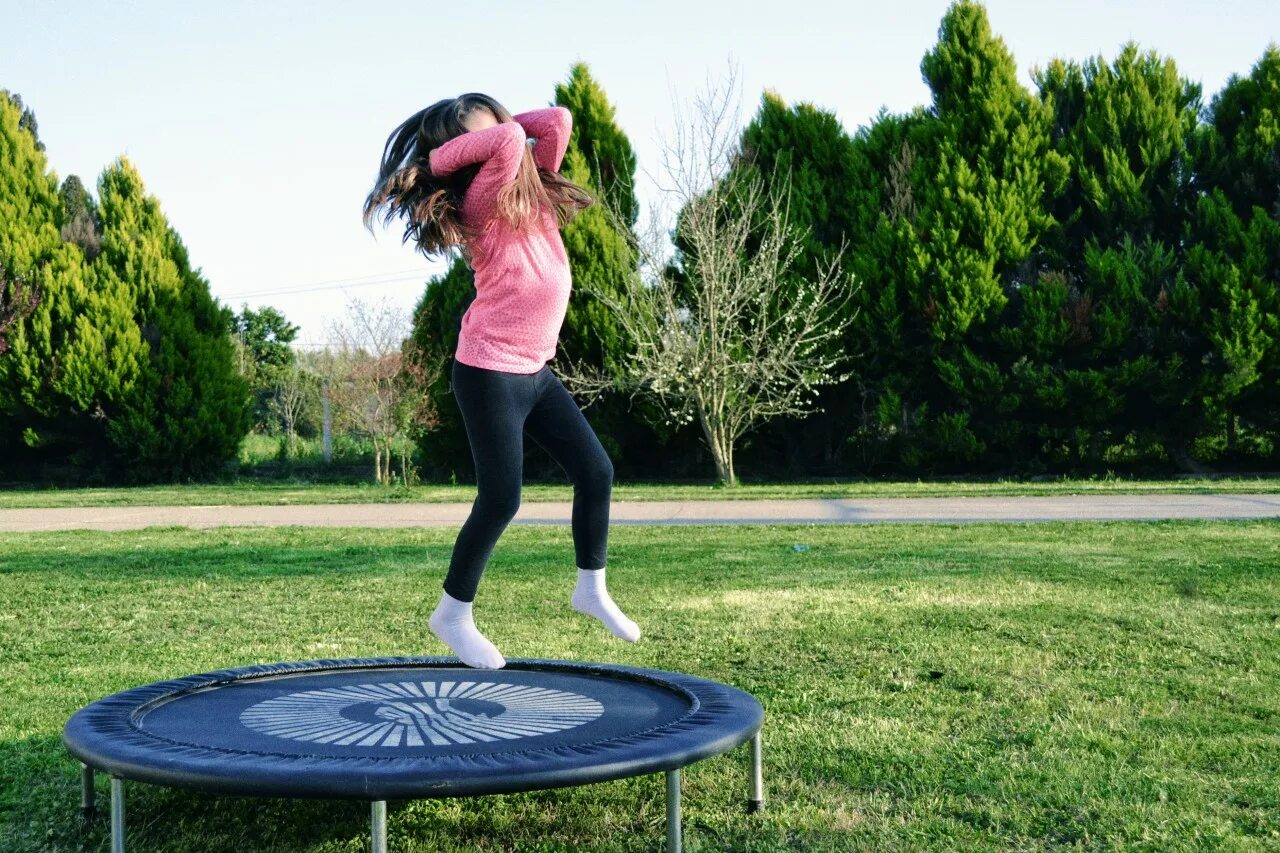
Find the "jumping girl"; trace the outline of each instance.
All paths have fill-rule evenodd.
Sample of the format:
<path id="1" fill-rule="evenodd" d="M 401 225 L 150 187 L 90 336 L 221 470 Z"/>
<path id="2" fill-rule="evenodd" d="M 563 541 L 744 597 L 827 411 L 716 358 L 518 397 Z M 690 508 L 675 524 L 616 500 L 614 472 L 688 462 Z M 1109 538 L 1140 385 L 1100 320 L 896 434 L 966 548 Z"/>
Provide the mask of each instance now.
<path id="1" fill-rule="evenodd" d="M 513 115 L 489 95 L 471 93 L 437 102 L 407 119 L 387 139 L 376 184 L 363 206 L 365 226 L 385 207 L 384 225 L 397 215 L 406 219 L 404 242 L 412 239 L 427 258 L 457 246 L 473 270 L 476 296 L 463 316 L 451 370 L 452 390 L 464 422 L 477 475 L 477 496 L 455 542 L 441 600 L 429 620 L 430 630 L 470 667 L 499 669 L 506 664 L 503 655 L 474 625 L 472 607 L 479 581 L 498 538 L 518 510 L 522 483 L 523 433 L 527 433 L 563 467 L 573 484 L 572 527 L 578 581 L 570 601 L 574 609 L 597 618 L 615 635 L 633 643 L 641 636 L 638 626 L 618 609 L 605 587 L 605 562 L 613 467 L 595 432 L 547 362 L 554 356 L 571 289 L 570 267 L 559 229 L 595 201 L 590 194 L 558 173 L 571 136 L 571 113 L 558 106 Z"/>

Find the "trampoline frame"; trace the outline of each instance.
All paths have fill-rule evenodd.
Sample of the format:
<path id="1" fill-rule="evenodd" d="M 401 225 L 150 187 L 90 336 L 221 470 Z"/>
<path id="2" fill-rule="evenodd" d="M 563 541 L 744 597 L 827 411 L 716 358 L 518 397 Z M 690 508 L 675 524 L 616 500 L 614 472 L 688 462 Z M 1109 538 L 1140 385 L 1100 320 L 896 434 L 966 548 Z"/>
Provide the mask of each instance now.
<path id="1" fill-rule="evenodd" d="M 681 795 L 681 769 L 709 756 L 704 756 L 664 771 L 666 784 L 666 850 L 670 853 L 680 853 L 682 846 Z M 110 777 L 110 824 L 112 853 L 125 853 L 125 777 L 103 770 Z M 746 802 L 746 813 L 751 814 L 761 812 L 764 804 L 761 723 L 750 736 L 750 754 L 751 772 L 749 796 Z M 370 832 L 372 853 L 387 853 L 387 799 L 370 800 Z M 95 776 L 99 769 L 79 759 L 82 779 L 81 818 L 87 822 L 97 818 Z M 456 658 L 403 658 L 353 659 L 349 663 L 415 662 L 426 665 L 446 664 L 466 669 Z M 606 671 L 638 670 L 633 667 L 620 667 L 615 670 L 610 665 L 578 663 L 535 659 L 512 659 L 508 664 L 560 664 L 567 668 L 597 667 Z M 277 667 L 303 666 L 310 664 L 335 663 L 331 661 L 312 661 L 293 664 L 279 664 L 222 671 L 231 672 L 254 669 L 267 670 Z M 597 781 L 559 784 L 552 787 L 580 787 Z M 615 777 L 626 778 L 648 774 L 640 772 Z M 477 794 L 462 794 L 457 796 L 477 796 Z M 298 797 L 279 797 L 292 800 Z"/>

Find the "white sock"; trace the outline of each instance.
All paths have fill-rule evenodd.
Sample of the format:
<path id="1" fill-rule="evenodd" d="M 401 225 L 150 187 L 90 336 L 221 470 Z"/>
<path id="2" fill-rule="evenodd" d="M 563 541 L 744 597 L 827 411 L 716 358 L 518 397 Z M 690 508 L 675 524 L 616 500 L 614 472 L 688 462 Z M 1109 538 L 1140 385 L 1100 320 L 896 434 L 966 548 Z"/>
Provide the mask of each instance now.
<path id="1" fill-rule="evenodd" d="M 592 616 L 600 620 L 614 635 L 631 642 L 636 642 L 640 636 L 640 630 L 636 623 L 623 614 L 611 598 L 605 586 L 605 569 L 593 570 L 585 570 L 579 567 L 577 585 L 572 597 L 572 605 L 575 610 Z"/>
<path id="2" fill-rule="evenodd" d="M 468 666 L 486 669 L 499 669 L 505 666 L 505 659 L 498 650 L 474 625 L 472 611 L 472 602 L 461 602 L 445 592 L 429 620 L 429 628 L 443 642 Z"/>

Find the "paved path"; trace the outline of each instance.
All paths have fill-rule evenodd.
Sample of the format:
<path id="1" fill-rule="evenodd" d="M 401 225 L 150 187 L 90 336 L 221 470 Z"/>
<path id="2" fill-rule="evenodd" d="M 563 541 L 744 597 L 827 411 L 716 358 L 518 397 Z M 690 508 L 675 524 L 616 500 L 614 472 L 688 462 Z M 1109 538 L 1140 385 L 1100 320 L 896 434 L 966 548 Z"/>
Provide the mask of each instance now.
<path id="1" fill-rule="evenodd" d="M 611 524 L 681 524 L 943 522 L 1206 518 L 1215 519 L 1280 518 L 1280 494 L 1183 494 L 1139 495 L 1097 495 L 895 498 L 800 500 L 614 501 L 611 507 Z M 0 531 L 64 530 L 82 528 L 106 530 L 134 529 L 154 525 L 181 525 L 198 528 L 228 525 L 267 526 L 285 525 L 383 527 L 460 526 L 470 511 L 470 503 L 374 503 L 265 506 L 161 506 L 0 509 Z M 524 501 L 513 523 L 534 524 L 569 524 L 571 503 Z"/>

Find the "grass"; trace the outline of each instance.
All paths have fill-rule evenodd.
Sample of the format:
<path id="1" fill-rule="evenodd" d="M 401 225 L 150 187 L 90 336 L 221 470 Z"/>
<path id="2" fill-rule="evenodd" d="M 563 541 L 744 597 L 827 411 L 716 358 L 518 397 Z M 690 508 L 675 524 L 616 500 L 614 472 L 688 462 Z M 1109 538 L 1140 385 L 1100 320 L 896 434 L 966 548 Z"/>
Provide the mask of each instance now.
<path id="1" fill-rule="evenodd" d="M 744 815 L 749 766 L 746 746 L 688 767 L 683 778 L 687 850 L 1082 849 L 1278 849 L 1280 840 L 1280 521 L 1217 521 L 833 526 L 619 527 L 610 532 L 610 587 L 647 634 L 637 645 L 624 644 L 569 608 L 572 542 L 568 528 L 511 526 L 495 550 L 477 600 L 477 621 L 506 655 L 620 662 L 702 674 L 749 690 L 764 704 L 766 812 Z M 78 766 L 61 747 L 61 727 L 77 708 L 103 695 L 150 681 L 251 663 L 345 656 L 445 653 L 424 630 L 457 531 L 439 528 L 382 530 L 285 527 L 0 534 L 0 850 L 12 851 L 106 850 L 107 823 L 78 826 Z M 660 774 L 590 786 L 477 798 L 391 802 L 388 819 L 393 850 L 657 850 L 663 838 L 663 780 Z M 134 783 L 129 786 L 128 821 L 130 849 L 154 851 L 359 851 L 367 848 L 368 806 L 357 802 L 219 797 Z M 104 811 L 109 784 L 100 774 L 97 795 Z"/>
<path id="2" fill-rule="evenodd" d="M 746 483 L 730 488 L 708 483 L 614 483 L 614 501 L 741 499 L 795 499 L 1125 494 L 1280 493 L 1280 477 L 1262 476 L 1168 479 L 1124 479 L 1110 476 L 1096 479 L 957 481 L 835 481 Z M 0 491 L 0 508 L 85 507 L 163 505 L 258 505 L 405 502 L 471 502 L 475 496 L 474 485 L 433 484 L 384 487 L 369 483 L 264 482 L 244 480 L 226 484 L 199 484 L 117 488 L 56 488 L 40 489 L 9 487 Z M 573 489 L 567 480 L 563 483 L 525 483 L 522 494 L 523 501 L 571 501 Z"/>

